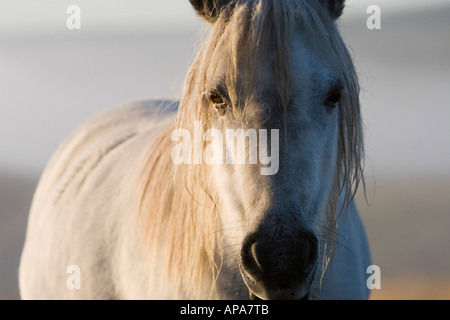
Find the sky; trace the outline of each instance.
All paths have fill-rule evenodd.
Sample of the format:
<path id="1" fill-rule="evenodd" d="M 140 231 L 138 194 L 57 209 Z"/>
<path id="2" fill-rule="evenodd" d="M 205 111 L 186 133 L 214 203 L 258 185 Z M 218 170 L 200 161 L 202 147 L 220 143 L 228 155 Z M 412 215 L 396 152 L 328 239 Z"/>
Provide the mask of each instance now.
<path id="1" fill-rule="evenodd" d="M 41 172 L 50 157 L 64 138 L 78 125 L 99 111 L 122 102 L 143 98 L 179 97 L 180 89 L 195 50 L 193 40 L 202 23 L 191 8 L 188 0 L 0 0 L 0 118 L 0 170 Z M 364 89 L 362 93 L 367 130 L 368 168 L 376 174 L 397 172 L 408 174 L 412 171 L 450 176 L 450 127 L 447 123 L 450 115 L 447 96 L 450 80 L 448 25 L 447 10 L 435 10 L 440 16 L 432 15 L 417 19 L 412 13 L 419 10 L 450 7 L 450 0 L 347 0 L 343 19 L 354 19 L 357 30 L 347 30 L 351 46 L 354 50 Z M 394 19 L 383 21 L 383 30 L 369 32 L 365 26 L 366 8 L 373 3 L 380 7 L 382 16 L 392 15 Z M 66 29 L 67 7 L 75 4 L 81 8 L 82 33 L 71 32 Z M 394 29 L 399 14 L 406 16 L 408 23 Z"/>
<path id="2" fill-rule="evenodd" d="M 67 18 L 66 9 L 69 5 L 76 5 L 80 7 L 84 26 L 98 32 L 115 31 L 140 30 L 144 27 L 149 28 L 157 28 L 163 26 L 167 28 L 182 26 L 197 26 L 200 22 L 190 7 L 189 1 L 184 0 L 59 0 L 0 0 L 0 35 L 9 35 L 17 33 L 29 33 L 55 31 L 65 27 L 60 21 Z M 449 0 L 430 0 L 426 1 L 418 0 L 347 0 L 345 17 L 349 19 L 356 16 L 365 15 L 368 6 L 375 4 L 381 8 L 382 14 L 389 14 L 403 12 L 407 12 L 449 4 Z"/>

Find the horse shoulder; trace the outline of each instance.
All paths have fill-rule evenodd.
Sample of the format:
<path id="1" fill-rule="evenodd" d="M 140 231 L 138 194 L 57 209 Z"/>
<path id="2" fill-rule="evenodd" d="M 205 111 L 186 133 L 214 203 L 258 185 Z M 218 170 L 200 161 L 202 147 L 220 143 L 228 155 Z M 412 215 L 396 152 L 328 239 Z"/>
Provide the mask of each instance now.
<path id="1" fill-rule="evenodd" d="M 332 257 L 323 275 L 318 268 L 319 277 L 316 280 L 316 292 L 319 293 L 317 298 L 330 299 L 367 299 L 371 293 L 366 284 L 368 276 L 366 272 L 368 266 L 371 265 L 371 256 L 367 236 L 360 216 L 354 202 L 352 202 L 340 221 Z"/>
<path id="2" fill-rule="evenodd" d="M 116 298 L 118 294 L 113 274 L 115 265 L 119 264 L 120 254 L 118 252 L 119 242 L 131 236 L 133 216 L 133 197 L 139 174 L 140 163 L 144 158 L 149 146 L 160 130 L 174 120 L 174 104 L 160 101 L 145 101 L 120 106 L 102 113 L 83 124 L 70 135 L 53 156 L 42 176 L 34 197 L 30 214 L 26 238 L 19 271 L 21 295 L 26 298 Z M 66 272 L 70 265 L 80 266 L 82 290 L 68 290 L 66 282 L 69 276 Z"/>

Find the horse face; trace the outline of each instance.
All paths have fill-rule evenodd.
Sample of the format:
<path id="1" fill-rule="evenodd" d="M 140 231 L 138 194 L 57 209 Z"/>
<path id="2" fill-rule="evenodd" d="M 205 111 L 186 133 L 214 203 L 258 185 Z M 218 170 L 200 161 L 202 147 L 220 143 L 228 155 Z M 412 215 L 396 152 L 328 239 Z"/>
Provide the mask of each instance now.
<path id="1" fill-rule="evenodd" d="M 211 143 L 216 153 L 223 156 L 223 163 L 213 165 L 210 184 L 218 200 L 218 206 L 223 226 L 225 267 L 232 269 L 238 264 L 242 278 L 249 290 L 251 297 L 265 299 L 300 299 L 308 296 L 318 263 L 319 247 L 318 235 L 323 234 L 328 225 L 326 209 L 337 173 L 339 103 L 343 89 L 342 83 L 299 26 L 293 26 L 290 31 L 289 64 L 290 81 L 288 89 L 282 87 L 276 66 L 277 55 L 269 50 L 255 61 L 254 78 L 246 74 L 245 57 L 238 62 L 234 79 L 229 79 L 230 75 L 226 49 L 215 50 L 211 60 L 218 61 L 209 68 L 205 102 L 212 128 L 220 131 L 224 142 L 219 144 Z M 286 99 L 279 93 L 286 90 Z M 247 83 L 250 78 L 254 81 L 251 86 Z"/>
<path id="2" fill-rule="evenodd" d="M 262 64 L 258 66 L 259 88 L 244 109 L 239 105 L 232 105 L 227 95 L 225 83 L 211 81 L 212 85 L 209 89 L 209 105 L 215 112 L 213 126 L 221 129 L 225 144 L 221 145 L 226 163 L 214 166 L 212 177 L 214 186 L 221 203 L 221 215 L 230 248 L 240 248 L 239 266 L 242 276 L 252 295 L 262 298 L 301 298 L 307 296 L 316 269 L 318 254 L 318 241 L 316 235 L 327 222 L 324 214 L 336 173 L 338 128 L 338 108 L 342 87 L 340 82 L 304 39 L 297 35 L 292 45 L 292 87 L 289 93 L 289 104 L 284 108 L 276 90 L 274 69 Z M 217 68 L 213 79 L 224 79 L 221 68 Z M 236 256 L 236 252 L 230 252 L 228 256 Z"/>

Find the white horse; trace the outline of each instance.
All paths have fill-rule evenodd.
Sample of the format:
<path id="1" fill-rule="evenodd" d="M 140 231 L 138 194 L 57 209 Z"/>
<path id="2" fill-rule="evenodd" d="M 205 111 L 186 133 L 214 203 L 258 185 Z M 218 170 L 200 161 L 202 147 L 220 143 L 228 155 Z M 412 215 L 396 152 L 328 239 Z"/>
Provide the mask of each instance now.
<path id="1" fill-rule="evenodd" d="M 352 201 L 353 194 L 362 178 L 363 144 L 358 82 L 351 58 L 335 24 L 344 7 L 344 0 L 189 0 L 197 13 L 211 25 L 211 32 L 187 76 L 181 102 L 143 101 L 110 110 L 85 123 L 68 138 L 53 157 L 42 177 L 33 200 L 20 268 L 20 291 L 24 299 L 307 299 L 365 299 L 369 296 L 366 269 L 371 263 L 365 231 Z M 263 131 L 277 135 L 257 136 L 259 157 L 247 151 L 243 163 L 234 162 L 235 141 L 241 141 L 244 148 L 256 147 L 250 138 Z M 216 160 L 225 155 L 226 161 L 173 161 L 178 156 L 186 160 L 207 149 L 213 153 Z M 194 140 L 197 123 L 206 138 Z M 180 148 L 181 138 L 186 139 L 193 148 Z M 225 140 L 217 144 L 219 135 Z M 230 129 L 237 135 L 228 135 Z"/>

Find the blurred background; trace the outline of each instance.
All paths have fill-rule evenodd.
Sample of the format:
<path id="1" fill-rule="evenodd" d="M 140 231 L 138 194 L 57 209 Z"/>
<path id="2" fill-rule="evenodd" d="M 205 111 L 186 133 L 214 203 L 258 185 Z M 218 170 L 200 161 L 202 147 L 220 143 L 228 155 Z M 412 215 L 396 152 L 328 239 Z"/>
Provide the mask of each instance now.
<path id="1" fill-rule="evenodd" d="M 0 0 L 0 299 L 18 299 L 18 267 L 26 229 L 27 217 L 35 186 L 47 162 L 62 140 L 80 123 L 102 110 L 127 101 L 146 98 L 180 98 L 182 82 L 200 44 L 199 40 L 205 28 L 186 0 L 94 0 Z M 366 131 L 366 193 L 358 192 L 357 201 L 371 241 L 373 263 L 381 267 L 381 289 L 373 291 L 372 299 L 450 299 L 450 159 L 450 2 L 446 0 L 421 1 L 405 0 L 347 0 L 347 6 L 340 23 L 342 33 L 352 52 L 362 85 L 361 99 Z M 76 4 L 81 8 L 81 30 L 67 30 L 67 6 Z M 381 10 L 381 30 L 369 30 L 366 25 L 368 5 L 377 4 Z"/>

